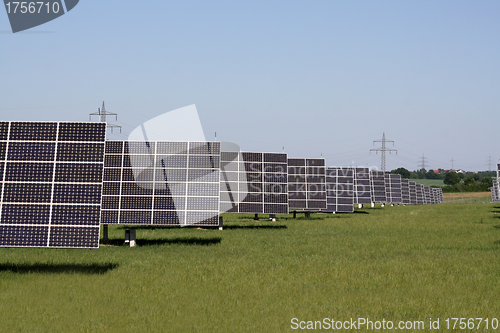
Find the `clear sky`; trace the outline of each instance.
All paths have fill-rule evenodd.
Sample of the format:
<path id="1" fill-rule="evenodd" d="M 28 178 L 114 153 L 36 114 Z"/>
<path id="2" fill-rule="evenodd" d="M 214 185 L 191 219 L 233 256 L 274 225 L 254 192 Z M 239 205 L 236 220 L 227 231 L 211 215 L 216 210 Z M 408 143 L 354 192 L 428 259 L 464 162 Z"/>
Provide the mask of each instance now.
<path id="1" fill-rule="evenodd" d="M 246 151 L 287 152 L 290 157 L 324 157 L 330 166 L 380 166 L 380 154 L 369 153 L 384 131 L 399 153 L 387 155 L 387 170 L 402 167 L 412 170 L 418 169 L 424 154 L 427 168 L 449 168 L 453 167 L 473 171 L 488 169 L 490 155 L 492 169 L 500 156 L 500 1 L 333 1 L 319 0 L 163 1 L 81 0 L 74 9 L 56 20 L 23 32 L 12 34 L 5 9 L 0 11 L 0 111 L 2 120 L 30 120 L 85 121 L 105 101 L 107 111 L 118 113 L 118 124 L 123 126 L 122 135 L 110 134 L 109 139 L 125 139 L 133 128 L 162 113 L 196 103 L 206 137 L 237 143 Z"/>

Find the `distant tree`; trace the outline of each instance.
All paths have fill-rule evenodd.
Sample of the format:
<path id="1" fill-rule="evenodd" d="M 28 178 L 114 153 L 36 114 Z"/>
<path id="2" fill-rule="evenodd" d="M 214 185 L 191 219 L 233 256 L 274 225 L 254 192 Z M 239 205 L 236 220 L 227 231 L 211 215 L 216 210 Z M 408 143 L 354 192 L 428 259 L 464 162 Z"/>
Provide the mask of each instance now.
<path id="1" fill-rule="evenodd" d="M 426 177 L 426 179 L 438 179 L 440 178 L 439 174 L 436 173 L 432 170 L 428 170 L 430 171 L 427 171 L 425 175 Z"/>
<path id="2" fill-rule="evenodd" d="M 464 180 L 464 185 L 469 186 L 473 185 L 475 182 L 474 178 L 471 176 L 467 176 Z"/>
<path id="3" fill-rule="evenodd" d="M 419 179 L 418 174 L 418 173 L 414 171 L 410 173 L 410 179 Z"/>
<path id="4" fill-rule="evenodd" d="M 453 186 L 459 183 L 460 182 L 460 178 L 458 174 L 455 172 L 450 172 L 446 174 L 444 179 L 443 181 L 445 185 L 449 185 Z"/>
<path id="5" fill-rule="evenodd" d="M 484 177 L 481 181 L 481 190 L 486 191 L 493 186 L 492 178 L 490 177 Z"/>
<path id="6" fill-rule="evenodd" d="M 410 177 L 410 171 L 402 167 L 399 168 L 391 171 L 391 174 L 400 174 L 402 178 L 406 178 L 409 179 Z"/>

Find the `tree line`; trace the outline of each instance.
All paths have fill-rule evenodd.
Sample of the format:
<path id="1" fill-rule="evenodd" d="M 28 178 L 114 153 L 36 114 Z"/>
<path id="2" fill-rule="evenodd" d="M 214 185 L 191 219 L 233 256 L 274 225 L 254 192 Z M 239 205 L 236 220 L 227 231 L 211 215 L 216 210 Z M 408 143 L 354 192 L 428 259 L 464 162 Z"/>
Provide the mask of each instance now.
<path id="1" fill-rule="evenodd" d="M 492 186 L 492 181 L 496 176 L 496 171 L 458 172 L 441 169 L 436 170 L 428 170 L 422 169 L 414 171 L 410 171 L 401 167 L 390 171 L 391 174 L 400 174 L 403 178 L 414 179 L 441 179 L 445 185 L 442 188 L 443 192 L 481 192 L 490 191 Z"/>

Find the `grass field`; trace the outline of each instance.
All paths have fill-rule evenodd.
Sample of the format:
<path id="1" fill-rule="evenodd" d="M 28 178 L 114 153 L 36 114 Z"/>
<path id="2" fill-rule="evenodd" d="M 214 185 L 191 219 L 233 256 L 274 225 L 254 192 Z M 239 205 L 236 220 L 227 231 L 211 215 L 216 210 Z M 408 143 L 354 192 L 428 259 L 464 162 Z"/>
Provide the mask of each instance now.
<path id="1" fill-rule="evenodd" d="M 417 183 L 417 184 L 421 184 L 425 186 L 438 186 L 443 187 L 444 185 L 444 183 L 442 179 L 410 179 L 408 180 L 413 181 Z"/>
<path id="2" fill-rule="evenodd" d="M 137 229 L 138 247 L 132 248 L 122 245 L 124 227 L 110 227 L 111 245 L 94 250 L 0 248 L 0 332 L 292 332 L 291 319 L 321 321 L 325 318 L 344 320 L 361 317 L 376 321 L 423 321 L 428 329 L 429 318 L 440 319 L 442 332 L 445 318 L 500 318 L 500 204 L 443 204 L 439 205 L 379 207 L 358 210 L 353 214 L 313 214 L 311 219 L 280 217 L 277 222 L 253 222 L 250 216 L 225 215 L 225 231 L 212 230 L 141 227 Z"/>
<path id="3" fill-rule="evenodd" d="M 476 203 L 492 203 L 491 192 L 460 192 L 458 193 L 444 193 L 443 198 L 445 203 L 467 203 L 471 204 Z"/>

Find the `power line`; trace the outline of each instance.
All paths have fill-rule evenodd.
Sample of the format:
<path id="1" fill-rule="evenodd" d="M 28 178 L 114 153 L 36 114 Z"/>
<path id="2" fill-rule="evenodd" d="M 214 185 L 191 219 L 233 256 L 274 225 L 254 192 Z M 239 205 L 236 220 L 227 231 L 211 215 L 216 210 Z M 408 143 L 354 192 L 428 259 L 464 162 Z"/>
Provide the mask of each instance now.
<path id="1" fill-rule="evenodd" d="M 394 141 L 388 140 L 385 139 L 385 131 L 381 140 L 377 140 L 373 141 L 373 145 L 376 142 L 381 142 L 383 147 L 379 148 L 370 149 L 370 151 L 375 151 L 376 153 L 381 152 L 381 168 L 383 172 L 385 172 L 386 162 L 385 154 L 387 151 L 391 153 L 393 151 L 395 151 L 397 155 L 397 150 L 395 149 L 391 149 L 386 147 L 386 143 L 388 142 L 392 142 L 394 146 Z"/>

